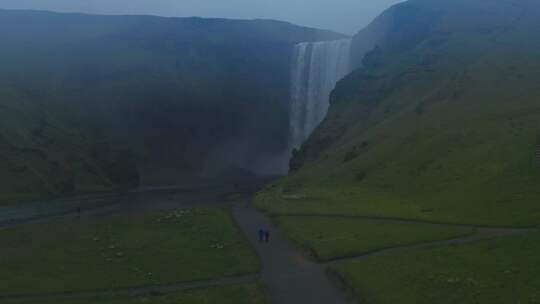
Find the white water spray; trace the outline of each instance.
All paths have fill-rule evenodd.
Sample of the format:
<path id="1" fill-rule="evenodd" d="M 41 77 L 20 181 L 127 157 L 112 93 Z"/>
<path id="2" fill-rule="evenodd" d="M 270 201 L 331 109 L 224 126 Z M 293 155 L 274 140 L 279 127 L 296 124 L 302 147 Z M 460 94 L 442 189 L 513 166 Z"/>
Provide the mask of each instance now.
<path id="1" fill-rule="evenodd" d="M 298 149 L 324 119 L 328 111 L 330 95 L 339 80 L 346 76 L 351 70 L 350 56 L 351 40 L 347 39 L 342 40 L 308 43 L 301 43 L 295 46 L 293 55 L 292 74 L 290 119 L 290 129 L 289 142 L 290 150 Z"/>

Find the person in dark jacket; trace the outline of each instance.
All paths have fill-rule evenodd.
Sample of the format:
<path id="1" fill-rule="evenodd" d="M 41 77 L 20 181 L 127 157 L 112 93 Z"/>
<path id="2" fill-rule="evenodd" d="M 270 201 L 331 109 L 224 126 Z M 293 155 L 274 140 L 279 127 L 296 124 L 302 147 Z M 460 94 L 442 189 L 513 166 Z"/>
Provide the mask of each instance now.
<path id="1" fill-rule="evenodd" d="M 270 238 L 270 233 L 268 230 L 264 232 L 264 238 L 266 243 L 268 243 Z"/>
<path id="2" fill-rule="evenodd" d="M 265 232 L 262 228 L 258 230 L 259 242 L 263 242 L 263 240 L 264 242 Z"/>

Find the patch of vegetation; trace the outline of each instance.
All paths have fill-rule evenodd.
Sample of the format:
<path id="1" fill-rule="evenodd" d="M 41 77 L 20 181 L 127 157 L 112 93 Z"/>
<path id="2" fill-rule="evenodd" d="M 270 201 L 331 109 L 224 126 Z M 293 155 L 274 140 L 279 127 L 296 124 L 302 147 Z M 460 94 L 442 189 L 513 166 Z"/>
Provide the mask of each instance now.
<path id="1" fill-rule="evenodd" d="M 215 303 L 230 304 L 264 304 L 268 302 L 265 299 L 264 294 L 260 286 L 253 284 L 248 285 L 228 286 L 199 289 L 193 289 L 165 295 L 156 295 L 129 297 L 103 297 L 84 300 L 59 300 L 38 302 L 41 304 L 93 304 L 97 303 L 104 304 L 137 304 L 141 303 L 150 304 L 171 304 L 175 303 L 190 304 L 211 304 Z M 31 303 L 36 304 L 36 302 Z"/>
<path id="2" fill-rule="evenodd" d="M 184 282 L 253 273 L 259 269 L 258 259 L 246 243 L 227 212 L 220 210 L 179 210 L 152 215 L 120 217 L 94 222 L 90 219 L 86 220 L 51 223 L 1 231 L 0 238 L 3 248 L 0 254 L 0 277 L 7 278 L 0 286 L 0 293 L 4 295 L 15 294 L 31 294 L 105 289 Z"/>
<path id="3" fill-rule="evenodd" d="M 114 184 L 122 188 L 126 189 L 138 187 L 140 184 L 140 174 L 137 168 L 137 157 L 131 150 L 125 149 L 115 151 L 108 142 L 95 143 L 90 149 L 90 152 L 93 158 L 97 159 L 101 165 L 103 170 Z"/>
<path id="4" fill-rule="evenodd" d="M 450 239 L 474 233 L 474 229 L 468 228 L 441 226 L 425 224 L 386 221 L 335 217 L 307 217 L 281 216 L 276 218 L 277 222 L 291 238 L 304 247 L 313 252 L 318 259 L 322 260 L 359 255 L 387 248 L 403 246 L 432 241 Z"/>
<path id="5" fill-rule="evenodd" d="M 412 250 L 385 256 L 370 257 L 338 266 L 337 269 L 350 284 L 359 298 L 369 303 L 377 304 L 394 303 L 414 304 L 447 303 L 461 303 L 465 304 L 482 303 L 504 304 L 509 303 L 540 303 L 540 258 L 538 254 L 540 247 L 540 234 L 536 232 L 531 234 L 509 238 L 493 239 L 435 249 Z"/>

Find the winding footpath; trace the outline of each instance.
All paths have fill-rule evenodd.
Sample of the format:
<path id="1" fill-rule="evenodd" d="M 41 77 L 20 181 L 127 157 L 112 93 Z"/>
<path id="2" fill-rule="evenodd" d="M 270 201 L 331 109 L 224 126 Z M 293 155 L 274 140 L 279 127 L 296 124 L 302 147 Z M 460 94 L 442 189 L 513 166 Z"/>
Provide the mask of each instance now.
<path id="1" fill-rule="evenodd" d="M 249 202 L 236 203 L 233 207 L 232 213 L 238 224 L 244 232 L 260 257 L 263 267 L 261 275 L 261 279 L 266 289 L 272 303 L 287 304 L 309 303 L 314 304 L 327 304 L 356 303 L 351 298 L 346 296 L 345 292 L 339 289 L 337 285 L 332 282 L 326 272 L 326 267 L 311 261 L 278 230 L 266 216 L 252 207 Z M 259 243 L 257 233 L 260 228 L 271 230 L 270 243 Z"/>
<path id="2" fill-rule="evenodd" d="M 48 294 L 0 296 L 0 302 L 9 301 L 9 303 L 69 299 L 88 299 L 102 296 L 164 294 L 188 289 L 261 282 L 264 286 L 271 303 L 278 304 L 300 303 L 325 304 L 357 303 L 337 279 L 332 280 L 327 269 L 339 263 L 380 255 L 391 254 L 402 250 L 429 248 L 471 242 L 487 238 L 513 236 L 533 231 L 537 228 L 526 228 L 522 229 L 481 227 L 470 225 L 439 224 L 424 222 L 429 225 L 460 226 L 475 228 L 474 234 L 449 240 L 432 241 L 413 245 L 407 245 L 382 249 L 353 256 L 337 258 L 329 261 L 318 263 L 291 242 L 272 222 L 269 217 L 255 209 L 251 203 L 252 190 L 244 192 L 245 197 L 231 204 L 215 199 L 210 203 L 206 200 L 191 199 L 180 203 L 166 199 L 156 200 L 146 194 L 140 198 L 138 203 L 126 209 L 122 208 L 117 199 L 112 200 L 110 205 L 104 206 L 99 198 L 100 203 L 88 205 L 82 216 L 98 216 L 102 213 L 107 214 L 120 212 L 162 210 L 178 208 L 215 207 L 230 207 L 232 215 L 241 231 L 243 232 L 261 260 L 262 271 L 258 274 L 165 285 L 140 286 L 129 288 Z M 5 214 L 0 220 L 0 228 L 13 226 L 54 219 L 64 216 L 74 216 L 78 212 L 68 208 L 64 210 L 58 207 L 54 212 L 30 212 L 14 213 L 11 219 Z M 270 243 L 259 243 L 257 232 L 261 228 L 271 231 Z M 421 221 L 387 218 L 370 218 L 374 220 L 398 222 L 412 222 L 417 223 Z M 211 193 L 222 195 L 228 191 L 212 189 Z M 186 191 L 185 187 L 176 191 Z M 313 216 L 305 214 L 299 217 Z M 209 189 L 198 189 L 204 192 Z"/>
<path id="3" fill-rule="evenodd" d="M 525 228 L 521 229 L 503 228 L 476 228 L 475 232 L 469 235 L 443 240 L 437 240 L 408 245 L 407 245 L 384 248 L 362 253 L 361 254 L 331 259 L 324 262 L 325 265 L 330 266 L 350 261 L 371 257 L 392 254 L 407 250 L 420 249 L 426 249 L 468 243 L 492 238 L 503 237 L 507 237 L 525 234 L 531 232 L 538 230 L 535 228 Z M 464 225 L 456 225 L 461 227 Z"/>

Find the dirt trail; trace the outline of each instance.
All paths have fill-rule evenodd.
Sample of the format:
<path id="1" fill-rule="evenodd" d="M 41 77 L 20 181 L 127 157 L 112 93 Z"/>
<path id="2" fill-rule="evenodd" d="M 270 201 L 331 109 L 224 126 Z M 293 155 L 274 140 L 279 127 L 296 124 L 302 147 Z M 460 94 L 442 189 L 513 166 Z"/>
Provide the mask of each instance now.
<path id="1" fill-rule="evenodd" d="M 325 266 L 311 261 L 274 226 L 268 217 L 256 210 L 247 202 L 234 204 L 232 214 L 259 255 L 263 265 L 261 279 L 266 288 L 272 303 L 287 304 L 309 303 L 314 304 L 325 304 L 356 303 L 351 299 L 327 276 Z M 257 232 L 260 228 L 271 230 L 271 238 L 269 243 L 259 243 Z"/>
<path id="2" fill-rule="evenodd" d="M 401 223 L 422 224 L 431 226 L 454 227 L 475 228 L 496 230 L 502 232 L 515 232 L 533 230 L 539 227 L 535 225 L 527 226 L 519 228 L 508 226 L 488 225 L 468 224 L 445 222 L 416 219 L 412 219 L 393 217 L 362 215 L 327 214 L 307 213 L 277 213 L 272 216 L 294 217 L 303 218 L 338 218 L 349 219 L 368 220 L 393 223 Z"/>
<path id="3" fill-rule="evenodd" d="M 325 265 L 330 266 L 359 259 L 396 253 L 402 251 L 414 249 L 420 249 L 433 248 L 466 243 L 499 237 L 507 237 L 525 234 L 530 232 L 537 231 L 537 229 L 521 229 L 499 228 L 477 228 L 476 232 L 468 236 L 464 236 L 446 240 L 432 241 L 411 245 L 398 246 L 381 249 L 376 250 L 356 255 L 331 259 L 324 262 Z"/>

